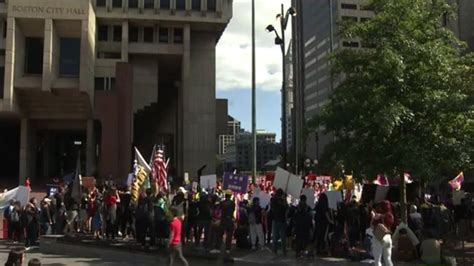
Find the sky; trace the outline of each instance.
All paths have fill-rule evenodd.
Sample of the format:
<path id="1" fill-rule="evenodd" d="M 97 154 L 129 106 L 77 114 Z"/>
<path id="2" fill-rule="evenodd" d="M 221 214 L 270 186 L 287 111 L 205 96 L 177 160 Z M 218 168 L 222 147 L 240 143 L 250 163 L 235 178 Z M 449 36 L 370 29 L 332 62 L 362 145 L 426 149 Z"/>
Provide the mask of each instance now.
<path id="1" fill-rule="evenodd" d="M 216 80 L 217 98 L 229 98 L 229 114 L 242 123 L 242 127 L 251 132 L 251 9 L 251 0 L 234 0 L 233 17 L 219 41 L 216 50 Z M 281 12 L 281 4 L 285 4 L 285 10 L 290 7 L 290 0 L 255 0 L 256 64 L 257 110 L 257 129 L 263 129 L 277 134 L 277 139 L 281 138 L 281 92 L 282 73 L 281 66 L 282 58 L 280 47 L 274 44 L 275 33 L 268 33 L 264 30 L 268 24 L 279 25 L 275 15 Z M 291 23 L 289 23 L 286 33 L 288 43 L 291 35 Z"/>

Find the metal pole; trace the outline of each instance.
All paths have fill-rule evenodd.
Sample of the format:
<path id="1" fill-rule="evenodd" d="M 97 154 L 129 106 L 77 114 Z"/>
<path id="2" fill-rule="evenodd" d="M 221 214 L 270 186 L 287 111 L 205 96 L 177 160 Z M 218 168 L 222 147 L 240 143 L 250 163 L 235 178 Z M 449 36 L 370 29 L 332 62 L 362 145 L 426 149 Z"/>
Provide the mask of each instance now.
<path id="1" fill-rule="evenodd" d="M 286 90 L 286 81 L 285 83 L 286 75 L 285 49 L 285 19 L 284 6 L 285 5 L 281 4 L 281 15 L 280 19 L 282 42 L 281 46 L 282 54 L 282 154 L 282 160 L 283 168 L 286 169 L 287 167 L 287 130 L 286 123 L 287 125 L 286 110 L 286 97 L 287 99 Z"/>
<path id="2" fill-rule="evenodd" d="M 254 183 L 256 182 L 257 168 L 257 147 L 256 124 L 256 65 L 255 42 L 255 0 L 252 0 L 252 40 L 252 182 Z"/>

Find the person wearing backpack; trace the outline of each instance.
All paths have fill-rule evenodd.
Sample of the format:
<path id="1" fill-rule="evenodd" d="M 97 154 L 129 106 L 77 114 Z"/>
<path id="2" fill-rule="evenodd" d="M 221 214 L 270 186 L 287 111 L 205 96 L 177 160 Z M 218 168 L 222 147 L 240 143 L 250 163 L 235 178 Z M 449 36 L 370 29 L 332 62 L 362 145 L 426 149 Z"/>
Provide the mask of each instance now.
<path id="1" fill-rule="evenodd" d="M 256 196 L 252 201 L 252 205 L 248 209 L 248 217 L 250 229 L 250 235 L 252 250 L 257 250 L 257 248 L 263 248 L 264 244 L 265 244 L 262 223 L 262 219 L 263 211 L 260 205 L 260 199 Z M 257 244 L 257 239 L 258 241 L 258 247 Z"/>

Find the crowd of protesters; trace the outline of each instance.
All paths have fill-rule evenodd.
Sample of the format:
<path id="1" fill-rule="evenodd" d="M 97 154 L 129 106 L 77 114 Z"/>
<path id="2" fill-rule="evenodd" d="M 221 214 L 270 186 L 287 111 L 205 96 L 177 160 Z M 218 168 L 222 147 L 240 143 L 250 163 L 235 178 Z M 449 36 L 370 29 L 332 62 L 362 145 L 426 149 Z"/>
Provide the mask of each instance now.
<path id="1" fill-rule="evenodd" d="M 427 263 L 440 263 L 440 241 L 455 230 L 465 230 L 470 227 L 471 211 L 470 200 L 464 198 L 461 205 L 455 207 L 448 201 L 440 201 L 438 197 L 417 199 L 409 204 L 408 224 L 401 223 L 400 205 L 386 201 L 375 204 L 371 202 L 358 202 L 355 197 L 339 203 L 336 209 L 330 209 L 326 193 L 320 194 L 313 209 L 304 195 L 292 200 L 280 189 L 266 189 L 272 198 L 267 206 L 261 206 L 259 197 L 254 197 L 251 191 L 244 195 L 236 194 L 229 190 L 215 189 L 209 190 L 180 188 L 172 195 L 161 192 L 155 193 L 150 189 L 144 190 L 135 205 L 132 201 L 130 189 L 123 186 L 100 184 L 84 192 L 80 200 L 73 197 L 71 185 L 39 201 L 33 197 L 25 207 L 14 201 L 3 213 L 8 222 L 9 239 L 16 242 L 24 241 L 27 247 L 37 244 L 38 235 L 88 233 L 98 239 L 111 240 L 126 239 L 137 242 L 144 246 L 170 247 L 173 260 L 176 255 L 187 264 L 182 254 L 182 246 L 192 246 L 203 249 L 211 253 L 231 252 L 234 243 L 237 248 L 255 250 L 270 247 L 275 254 L 286 255 L 289 250 L 294 250 L 298 258 L 309 258 L 316 256 L 350 257 L 355 260 L 373 259 L 377 265 L 392 265 L 392 258 L 405 261 L 420 259 Z M 381 227 L 388 231 L 381 233 Z"/>

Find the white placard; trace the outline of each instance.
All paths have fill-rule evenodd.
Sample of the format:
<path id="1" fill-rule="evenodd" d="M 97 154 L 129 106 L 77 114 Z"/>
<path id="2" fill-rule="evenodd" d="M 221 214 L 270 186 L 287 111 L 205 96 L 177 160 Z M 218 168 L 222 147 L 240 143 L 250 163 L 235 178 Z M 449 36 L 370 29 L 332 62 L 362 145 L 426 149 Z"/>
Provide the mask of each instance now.
<path id="1" fill-rule="evenodd" d="M 289 179 L 291 174 L 287 171 L 283 169 L 278 167 L 275 173 L 275 178 L 273 184 L 274 187 L 278 189 L 282 189 L 282 190 L 286 191 L 288 182 L 289 182 L 288 179 Z"/>
<path id="2" fill-rule="evenodd" d="M 185 172 L 184 177 L 185 184 L 189 184 L 190 182 L 189 177 L 189 173 Z"/>
<path id="3" fill-rule="evenodd" d="M 207 175 L 205 176 L 201 176 L 200 180 L 200 184 L 201 188 L 205 189 L 209 189 L 216 188 L 216 182 L 217 178 L 216 175 Z"/>
<path id="4" fill-rule="evenodd" d="M 198 185 L 198 183 L 196 182 L 192 182 L 192 191 L 197 191 Z"/>
<path id="5" fill-rule="evenodd" d="M 305 188 L 302 190 L 302 194 L 306 196 L 307 200 L 307 203 L 309 207 L 313 209 L 315 206 L 315 193 L 314 189 L 310 188 Z"/>
<path id="6" fill-rule="evenodd" d="M 29 187 L 21 186 L 20 187 L 19 185 L 17 194 L 16 199 L 21 202 L 22 206 L 24 206 L 28 203 L 29 199 L 30 189 Z"/>
<path id="7" fill-rule="evenodd" d="M 271 197 L 268 193 L 264 192 L 260 192 L 258 196 L 259 200 L 260 200 L 260 204 L 261 208 L 265 208 L 269 205 L 271 198 Z"/>
<path id="8" fill-rule="evenodd" d="M 328 199 L 328 202 L 329 208 L 333 209 L 337 209 L 337 207 L 338 203 L 343 201 L 342 195 L 341 191 L 327 191 L 325 193 Z"/>
<path id="9" fill-rule="evenodd" d="M 389 191 L 390 186 L 383 186 L 377 185 L 375 196 L 375 203 L 381 202 L 381 201 L 385 200 Z"/>
<path id="10" fill-rule="evenodd" d="M 304 180 L 299 176 L 291 174 L 290 177 L 288 184 L 288 186 L 286 190 L 287 194 L 291 195 L 294 198 L 299 198 L 300 194 L 301 196 L 301 192 L 304 182 Z"/>
<path id="11" fill-rule="evenodd" d="M 458 190 L 460 191 L 453 191 L 453 205 L 458 206 L 456 205 L 461 205 L 461 201 L 464 197 L 465 199 L 465 192 L 462 190 Z"/>

